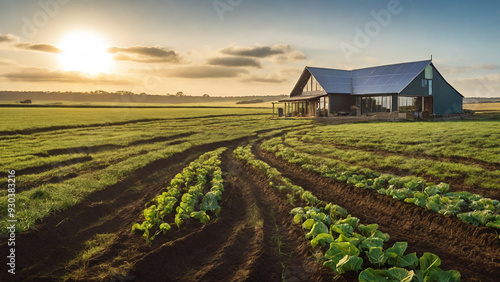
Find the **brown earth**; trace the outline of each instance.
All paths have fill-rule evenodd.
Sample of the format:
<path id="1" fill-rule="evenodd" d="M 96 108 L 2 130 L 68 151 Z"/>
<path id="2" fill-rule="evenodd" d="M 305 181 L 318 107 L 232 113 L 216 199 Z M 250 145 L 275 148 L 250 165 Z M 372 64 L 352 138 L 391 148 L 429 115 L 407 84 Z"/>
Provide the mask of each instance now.
<path id="1" fill-rule="evenodd" d="M 304 234 L 299 226 L 292 225 L 289 213 L 290 205 L 267 188 L 267 181 L 257 172 L 233 160 L 230 152 L 237 144 L 246 143 L 246 138 L 230 142 L 221 142 L 194 148 L 148 166 L 118 184 L 93 194 L 82 203 L 44 219 L 32 230 L 18 235 L 16 251 L 17 262 L 15 279 L 26 281 L 51 281 L 69 278 L 85 281 L 98 280 L 113 278 L 120 281 L 187 281 L 191 280 L 214 281 L 229 280 L 278 281 L 284 278 L 291 281 L 326 280 L 332 276 L 311 258 L 309 243 L 303 239 Z M 150 247 L 139 235 L 130 233 L 132 224 L 141 219 L 142 210 L 183 167 L 204 152 L 215 149 L 221 146 L 232 146 L 223 156 L 223 167 L 226 189 L 221 205 L 223 209 L 218 219 L 204 226 L 196 222 L 191 222 L 182 226 L 180 231 L 175 227 L 165 235 L 158 236 Z M 81 255 L 87 241 L 97 234 L 113 234 L 117 236 L 105 250 L 82 265 L 68 263 Z M 2 271 L 0 280 L 5 281 L 11 277 Z M 0 248 L 7 253 L 7 247 L 4 243 Z"/>
<path id="2" fill-rule="evenodd" d="M 500 275 L 500 241 L 494 228 L 476 227 L 453 216 L 444 216 L 428 210 L 367 190 L 355 188 L 320 176 L 319 174 L 308 171 L 295 164 L 291 164 L 277 158 L 272 154 L 254 148 L 254 154 L 276 168 L 286 177 L 290 178 L 294 184 L 299 185 L 310 191 L 321 200 L 335 203 L 347 209 L 351 215 L 359 218 L 364 224 L 377 223 L 381 231 L 389 233 L 391 238 L 387 245 L 391 246 L 395 241 L 408 241 L 408 253 L 415 251 L 419 257 L 425 252 L 431 252 L 437 254 L 442 260 L 442 268 L 446 270 L 455 269 L 460 272 L 464 281 L 496 281 Z"/>
<path id="3" fill-rule="evenodd" d="M 310 245 L 305 239 L 301 227 L 293 224 L 289 213 L 291 206 L 280 193 L 269 188 L 267 180 L 261 173 L 235 160 L 230 152 L 238 145 L 245 144 L 250 140 L 243 138 L 238 140 L 216 143 L 195 147 L 166 159 L 152 163 L 115 185 L 91 195 L 83 202 L 46 218 L 33 229 L 16 236 L 16 281 L 48 281 L 61 280 L 71 274 L 71 278 L 83 281 L 99 281 L 111 278 L 115 281 L 225 281 L 232 280 L 243 281 L 333 281 L 334 273 L 314 261 Z M 277 159 L 273 155 L 256 150 L 257 156 L 276 167 L 296 184 L 310 190 L 321 200 L 334 202 L 342 206 L 364 223 L 379 223 L 381 231 L 391 234 L 390 246 L 397 241 L 406 241 L 410 244 L 407 252 L 416 252 L 419 256 L 426 252 L 434 252 L 442 258 L 442 269 L 458 269 L 464 281 L 491 281 L 500 276 L 500 245 L 498 237 L 492 229 L 475 227 L 452 217 L 446 217 L 369 191 L 347 187 Z M 218 219 L 203 226 L 197 222 L 188 222 L 178 230 L 175 226 L 165 235 L 159 235 L 150 247 L 139 235 L 130 233 L 132 224 L 141 220 L 142 211 L 182 168 L 203 153 L 222 146 L 230 147 L 222 156 L 225 190 Z M 68 264 L 75 258 L 81 256 L 85 243 L 97 234 L 114 234 L 115 238 L 106 249 L 83 264 Z M 355 281 L 357 274 L 348 274 L 338 280 Z M 0 281 L 8 281 L 13 278 L 4 271 L 0 275 Z M 1 253 L 7 253 L 6 243 L 0 246 Z"/>

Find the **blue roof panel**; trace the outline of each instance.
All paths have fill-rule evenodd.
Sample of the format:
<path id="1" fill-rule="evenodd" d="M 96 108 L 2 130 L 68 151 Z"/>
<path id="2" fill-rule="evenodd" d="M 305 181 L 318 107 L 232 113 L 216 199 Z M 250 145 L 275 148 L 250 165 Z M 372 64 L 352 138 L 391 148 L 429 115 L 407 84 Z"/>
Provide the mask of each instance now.
<path id="1" fill-rule="evenodd" d="M 407 85 L 431 63 L 429 59 L 428 61 L 424 61 L 405 63 L 352 70 L 352 84 L 353 94 L 357 95 L 370 94 L 400 93 Z"/>
<path id="2" fill-rule="evenodd" d="M 306 67 L 309 71 L 323 88 L 327 93 L 340 93 L 351 94 L 351 72 L 344 70 L 328 69 L 322 68 Z"/>
<path id="3" fill-rule="evenodd" d="M 314 77 L 327 93 L 338 93 L 359 95 L 370 94 L 380 94 L 399 93 L 419 74 L 432 62 L 430 60 L 397 64 L 350 70 L 343 70 L 322 68 L 310 67 L 305 67 Z"/>

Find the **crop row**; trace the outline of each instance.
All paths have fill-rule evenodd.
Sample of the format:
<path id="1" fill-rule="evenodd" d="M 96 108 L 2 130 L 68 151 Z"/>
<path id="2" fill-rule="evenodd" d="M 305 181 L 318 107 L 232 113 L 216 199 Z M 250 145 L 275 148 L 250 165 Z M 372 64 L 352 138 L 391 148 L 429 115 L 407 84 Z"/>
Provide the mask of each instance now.
<path id="1" fill-rule="evenodd" d="M 233 153 L 234 153 L 237 159 L 243 160 L 252 166 L 256 168 L 262 173 L 268 177 L 270 188 L 275 188 L 287 194 L 288 199 L 289 203 L 293 205 L 296 199 L 296 196 L 304 201 L 310 205 L 316 205 L 320 203 L 320 202 L 310 191 L 306 191 L 301 187 L 293 184 L 289 178 L 283 177 L 277 169 L 272 167 L 267 163 L 255 158 L 251 150 L 251 145 L 248 145 L 244 147 L 239 147 L 235 149 Z"/>
<path id="2" fill-rule="evenodd" d="M 294 137 L 303 137 L 312 139 L 325 145 L 331 144 L 344 145 L 352 147 L 380 150 L 409 155 L 420 155 L 468 158 L 496 164 L 500 164 L 500 152 L 499 148 L 500 130 L 496 121 L 481 122 L 479 127 L 477 122 L 465 121 L 466 122 L 420 123 L 391 123 L 389 127 L 387 123 L 346 124 L 331 126 L 319 126 L 306 132 L 293 132 Z"/>
<path id="3" fill-rule="evenodd" d="M 493 164 L 487 168 L 477 164 L 472 163 L 456 162 L 452 160 L 439 160 L 427 157 L 423 154 L 417 155 L 405 155 L 406 152 L 381 153 L 376 151 L 368 151 L 357 147 L 341 148 L 335 143 L 325 143 L 325 140 L 307 135 L 295 136 L 289 133 L 284 142 L 293 147 L 312 154 L 319 154 L 326 157 L 337 159 L 353 164 L 368 167 L 377 170 L 406 171 L 412 174 L 417 174 L 423 177 L 430 177 L 441 181 L 454 180 L 465 185 L 490 189 L 499 189 L 500 185 L 500 171 L 493 169 Z"/>
<path id="4" fill-rule="evenodd" d="M 454 270 L 444 271 L 439 268 L 441 261 L 437 255 L 430 253 L 425 253 L 419 259 L 415 253 L 405 254 L 408 242 L 396 242 L 392 247 L 384 249 L 384 243 L 390 239 L 389 235 L 380 231 L 377 224 L 364 225 L 359 223 L 359 219 L 350 215 L 345 209 L 332 203 L 326 203 L 317 199 L 310 191 L 306 191 L 301 187 L 293 184 L 289 179 L 282 177 L 280 172 L 275 168 L 262 161 L 255 158 L 251 151 L 251 146 L 237 148 L 234 152 L 237 158 L 246 162 L 268 177 L 270 187 L 286 192 L 289 198 L 295 194 L 310 195 L 303 201 L 313 202 L 315 206 L 297 207 L 293 208 L 290 213 L 293 217 L 293 222 L 301 225 L 306 232 L 305 239 L 310 241 L 312 247 L 322 253 L 322 263 L 338 274 L 342 274 L 349 271 L 360 272 L 358 281 L 460 281 L 460 273 Z"/>
<path id="5" fill-rule="evenodd" d="M 167 221 L 172 218 L 168 216 L 176 212 L 173 219 L 175 225 L 179 228 L 188 219 L 193 218 L 204 224 L 210 222 L 210 214 L 217 216 L 221 209 L 219 202 L 222 198 L 222 194 L 224 190 L 222 176 L 220 155 L 227 148 L 223 147 L 214 151 L 208 152 L 202 155 L 196 160 L 192 162 L 173 178 L 163 193 L 154 199 L 154 204 L 144 210 L 144 220 L 141 224 L 135 223 L 132 227 L 132 232 L 141 232 L 145 240 L 149 243 L 160 233 L 165 232 L 171 229 L 172 222 Z M 210 186 L 209 192 L 207 187 Z"/>
<path id="6" fill-rule="evenodd" d="M 468 192 L 449 192 L 449 185 L 445 183 L 436 184 L 432 183 L 426 183 L 423 179 L 412 176 L 400 177 L 389 174 L 382 174 L 366 168 L 349 167 L 338 161 L 302 152 L 298 152 L 294 149 L 283 144 L 281 138 L 274 138 L 263 143 L 262 148 L 291 163 L 299 164 L 304 168 L 321 174 L 323 177 L 327 177 L 339 182 L 350 184 L 358 188 L 373 190 L 385 195 L 432 210 L 441 214 L 452 214 L 467 222 L 477 226 L 486 226 L 500 229 L 500 205 L 499 201 Z"/>

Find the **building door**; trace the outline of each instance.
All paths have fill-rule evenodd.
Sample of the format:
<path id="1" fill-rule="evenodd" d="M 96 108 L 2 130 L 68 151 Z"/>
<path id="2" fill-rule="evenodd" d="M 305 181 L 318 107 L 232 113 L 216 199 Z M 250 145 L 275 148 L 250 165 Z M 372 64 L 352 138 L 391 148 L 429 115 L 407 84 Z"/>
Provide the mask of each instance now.
<path id="1" fill-rule="evenodd" d="M 424 100 L 424 111 L 426 111 L 427 110 L 429 114 L 433 114 L 434 113 L 433 108 L 433 97 L 425 97 Z"/>

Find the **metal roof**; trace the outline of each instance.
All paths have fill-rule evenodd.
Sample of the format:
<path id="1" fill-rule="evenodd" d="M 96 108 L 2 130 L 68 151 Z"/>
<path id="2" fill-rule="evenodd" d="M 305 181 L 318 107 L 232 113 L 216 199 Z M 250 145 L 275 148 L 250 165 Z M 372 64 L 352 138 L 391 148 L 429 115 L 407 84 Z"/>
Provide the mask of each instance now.
<path id="1" fill-rule="evenodd" d="M 395 64 L 350 70 L 343 70 L 309 67 L 305 67 L 314 77 L 327 93 L 362 95 L 373 94 L 378 94 L 399 93 L 419 75 L 431 62 L 431 59 L 425 61 L 421 61 Z"/>
<path id="2" fill-rule="evenodd" d="M 330 69 L 323 68 L 307 67 L 309 71 L 323 88 L 327 93 L 337 93 L 350 94 L 352 85 L 351 84 L 351 71 L 344 70 Z"/>

